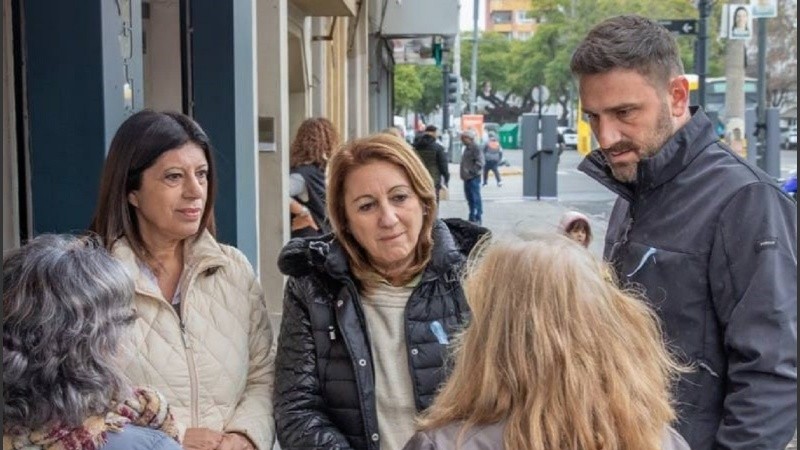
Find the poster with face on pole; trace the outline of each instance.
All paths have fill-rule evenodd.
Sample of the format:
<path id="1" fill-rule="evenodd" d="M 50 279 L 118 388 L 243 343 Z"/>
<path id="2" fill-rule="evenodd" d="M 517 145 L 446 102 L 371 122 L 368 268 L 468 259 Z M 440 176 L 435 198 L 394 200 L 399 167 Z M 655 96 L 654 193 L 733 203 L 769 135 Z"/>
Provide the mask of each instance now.
<path id="1" fill-rule="evenodd" d="M 759 18 L 772 18 L 777 17 L 777 8 L 778 10 L 777 0 L 750 0 L 750 5 L 752 14 L 752 18 L 756 19 Z"/>
<path id="2" fill-rule="evenodd" d="M 749 5 L 733 4 L 725 4 L 723 10 L 723 16 L 721 22 L 722 31 L 721 35 L 730 39 L 746 40 L 752 38 L 752 16 Z"/>

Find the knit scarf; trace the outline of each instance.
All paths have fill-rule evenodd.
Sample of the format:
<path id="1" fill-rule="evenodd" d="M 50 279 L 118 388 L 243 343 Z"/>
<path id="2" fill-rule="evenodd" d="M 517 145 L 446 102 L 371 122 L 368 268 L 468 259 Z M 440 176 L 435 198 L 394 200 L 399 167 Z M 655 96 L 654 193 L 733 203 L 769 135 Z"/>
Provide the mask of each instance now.
<path id="1" fill-rule="evenodd" d="M 4 450 L 9 437 L 15 450 L 32 449 L 55 450 L 98 450 L 105 445 L 108 432 L 120 432 L 126 424 L 130 424 L 159 430 L 178 441 L 178 430 L 167 402 L 161 394 L 149 388 L 135 388 L 130 399 L 115 405 L 112 410 L 103 416 L 93 416 L 86 419 L 81 426 L 70 428 L 60 425 L 49 426 L 35 431 L 15 431 L 4 436 Z"/>

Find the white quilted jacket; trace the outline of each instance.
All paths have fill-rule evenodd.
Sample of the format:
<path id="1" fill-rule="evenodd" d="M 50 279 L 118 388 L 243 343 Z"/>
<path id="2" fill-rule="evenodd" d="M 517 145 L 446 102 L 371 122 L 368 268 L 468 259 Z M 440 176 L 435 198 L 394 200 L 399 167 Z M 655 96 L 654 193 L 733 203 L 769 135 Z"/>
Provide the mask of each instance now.
<path id="1" fill-rule="evenodd" d="M 273 445 L 275 428 L 272 411 L 272 396 L 274 377 L 274 350 L 271 327 L 260 285 L 244 255 L 235 248 L 220 244 L 206 231 L 197 242 L 187 241 L 184 251 L 185 272 L 179 287 L 181 294 L 181 318 L 155 285 L 140 269 L 135 256 L 126 240 L 119 241 L 113 248 L 113 254 L 126 265 L 136 280 L 136 304 L 138 317 L 133 330 L 134 353 L 125 370 L 134 385 L 145 385 L 154 387 L 166 396 L 183 433 L 188 427 L 204 427 L 219 431 L 244 433 L 261 450 L 270 450 Z"/>

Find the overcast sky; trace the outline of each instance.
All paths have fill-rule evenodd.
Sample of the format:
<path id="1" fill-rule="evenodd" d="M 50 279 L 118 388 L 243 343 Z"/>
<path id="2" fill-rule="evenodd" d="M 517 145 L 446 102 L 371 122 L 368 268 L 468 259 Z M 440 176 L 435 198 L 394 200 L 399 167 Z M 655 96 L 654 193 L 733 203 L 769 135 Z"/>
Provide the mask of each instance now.
<path id="1" fill-rule="evenodd" d="M 465 31 L 472 30 L 473 24 L 473 13 L 474 5 L 473 0 L 460 0 L 460 30 Z M 485 0 L 478 0 L 479 4 L 479 14 L 478 18 L 479 22 L 478 24 L 479 30 L 483 30 L 484 24 Z"/>

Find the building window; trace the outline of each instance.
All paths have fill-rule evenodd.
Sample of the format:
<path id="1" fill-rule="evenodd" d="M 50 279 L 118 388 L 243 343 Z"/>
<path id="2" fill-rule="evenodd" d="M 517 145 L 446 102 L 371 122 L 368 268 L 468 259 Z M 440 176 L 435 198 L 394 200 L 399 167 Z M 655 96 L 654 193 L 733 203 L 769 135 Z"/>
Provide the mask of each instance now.
<path id="1" fill-rule="evenodd" d="M 516 17 L 516 23 L 531 23 L 535 22 L 535 18 L 532 16 L 530 11 L 526 10 L 517 10 L 519 11 L 515 11 Z"/>
<path id="2" fill-rule="evenodd" d="M 512 21 L 512 11 L 493 11 L 491 14 L 491 19 L 493 24 L 510 24 Z"/>

